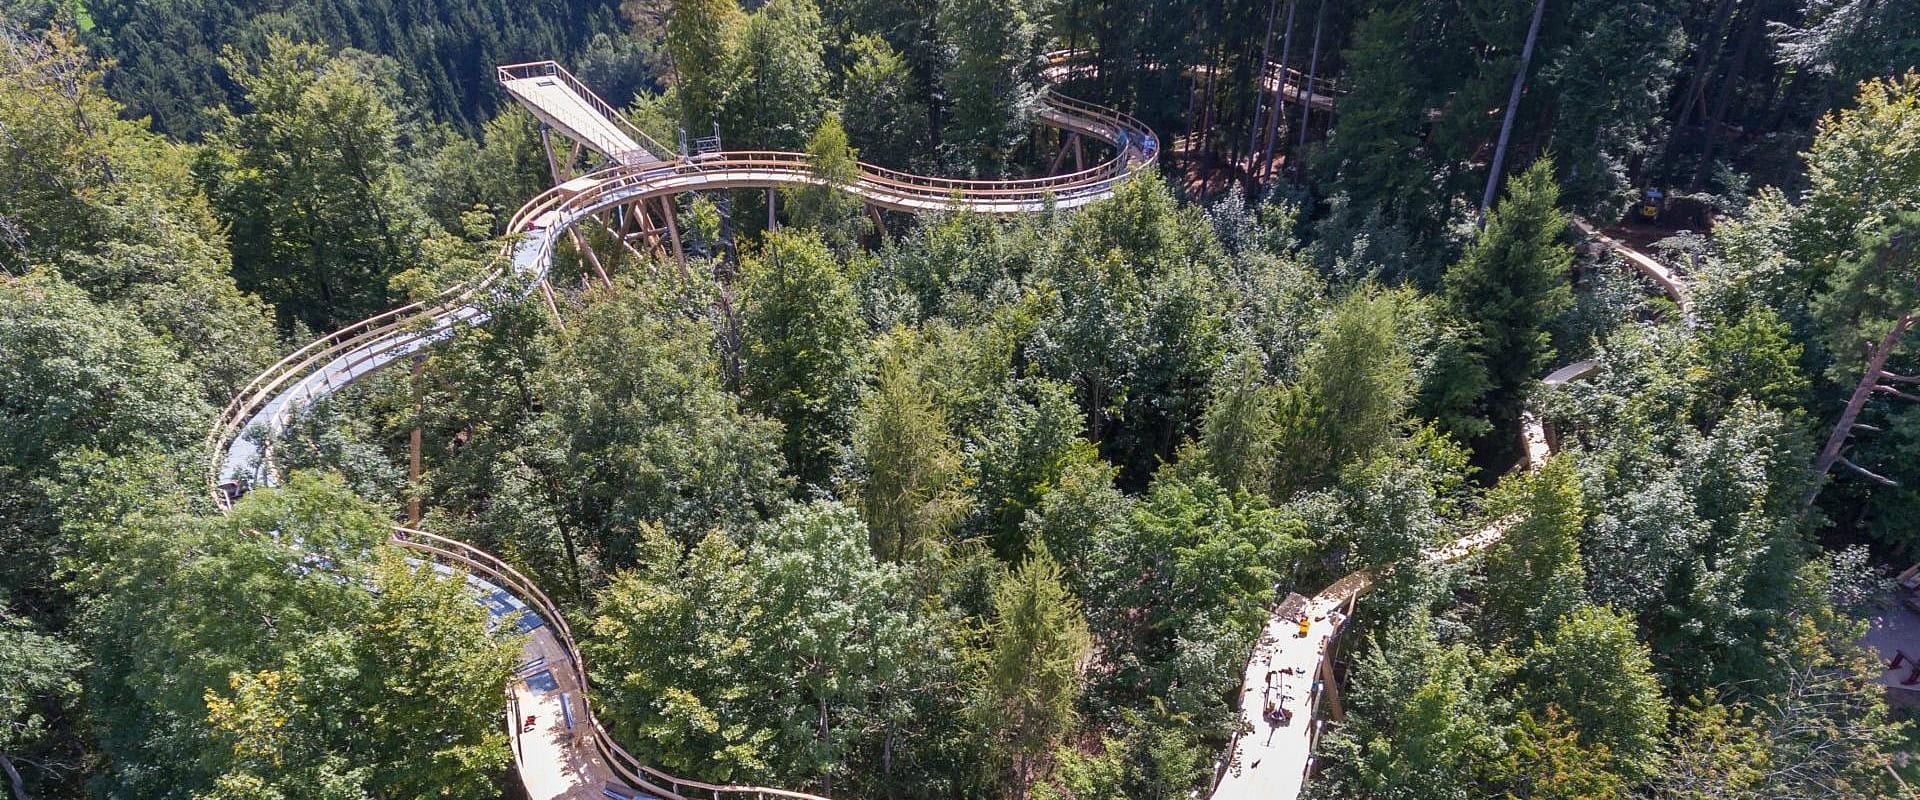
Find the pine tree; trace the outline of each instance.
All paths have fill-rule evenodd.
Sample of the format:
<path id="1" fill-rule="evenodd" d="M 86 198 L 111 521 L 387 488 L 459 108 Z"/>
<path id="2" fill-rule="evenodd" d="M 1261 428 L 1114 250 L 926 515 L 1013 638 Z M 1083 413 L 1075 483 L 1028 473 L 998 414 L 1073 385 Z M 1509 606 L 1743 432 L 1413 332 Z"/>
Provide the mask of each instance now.
<path id="1" fill-rule="evenodd" d="M 1444 278 L 1444 304 L 1453 317 L 1472 327 L 1469 348 L 1488 386 L 1477 402 L 1478 411 L 1493 423 L 1492 437 L 1481 442 L 1482 454 L 1509 454 L 1517 447 L 1519 418 L 1529 385 L 1555 357 L 1546 327 L 1573 303 L 1567 276 L 1572 263 L 1572 249 L 1560 241 L 1569 220 L 1556 206 L 1558 195 L 1550 161 L 1543 158 L 1523 173 L 1510 179 L 1506 195 L 1489 215 L 1485 229 Z"/>
<path id="2" fill-rule="evenodd" d="M 993 753 L 1005 770 L 1005 797 L 1025 798 L 1035 783 L 1045 776 L 1052 755 L 1074 724 L 1074 706 L 1080 689 L 1080 667 L 1092 644 L 1078 601 L 1062 586 L 1060 568 L 1044 547 L 1036 546 L 1022 564 L 1000 579 L 993 592 L 994 619 L 987 672 L 975 712 L 992 742 Z"/>

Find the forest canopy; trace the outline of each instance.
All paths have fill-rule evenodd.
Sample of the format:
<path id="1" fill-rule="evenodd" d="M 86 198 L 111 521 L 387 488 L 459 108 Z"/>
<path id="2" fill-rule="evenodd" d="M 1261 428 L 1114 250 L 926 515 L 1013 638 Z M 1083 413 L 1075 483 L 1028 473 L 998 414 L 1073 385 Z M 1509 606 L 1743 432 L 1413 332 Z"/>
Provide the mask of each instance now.
<path id="1" fill-rule="evenodd" d="M 1919 557 L 1920 443 L 1920 4 L 1910 0 L 1232 0 L 766 0 L 318 0 L 0 0 L 0 728 L 0 777 L 13 797 L 248 800 L 619 795 L 655 779 L 790 790 L 841 799 L 1175 800 L 1230 790 L 1333 800 L 1895 798 L 1913 793 L 1920 600 L 1896 578 Z M 593 124 L 650 137 L 661 152 L 620 152 L 515 101 L 493 68 L 553 58 L 609 104 Z"/>

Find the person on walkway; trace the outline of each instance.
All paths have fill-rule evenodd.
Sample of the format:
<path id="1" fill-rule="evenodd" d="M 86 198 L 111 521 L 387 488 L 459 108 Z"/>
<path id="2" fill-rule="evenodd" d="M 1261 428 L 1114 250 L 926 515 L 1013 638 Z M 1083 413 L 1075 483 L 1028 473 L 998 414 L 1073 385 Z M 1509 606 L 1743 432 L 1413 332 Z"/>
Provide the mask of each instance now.
<path id="1" fill-rule="evenodd" d="M 1298 636 L 1303 639 L 1309 635 L 1311 623 L 1310 617 L 1306 613 L 1302 613 L 1298 620 Z"/>

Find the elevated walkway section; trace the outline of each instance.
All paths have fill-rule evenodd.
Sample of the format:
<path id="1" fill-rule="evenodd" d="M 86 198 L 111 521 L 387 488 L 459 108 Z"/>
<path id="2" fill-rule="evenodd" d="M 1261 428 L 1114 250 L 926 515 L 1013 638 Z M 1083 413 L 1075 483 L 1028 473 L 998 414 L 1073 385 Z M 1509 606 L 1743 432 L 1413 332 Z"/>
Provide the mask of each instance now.
<path id="1" fill-rule="evenodd" d="M 508 94 L 548 125 L 560 131 L 564 135 L 623 166 L 642 166 L 671 157 L 671 153 L 643 133 L 567 71 L 551 60 L 498 67 L 497 73 L 499 81 Z"/>

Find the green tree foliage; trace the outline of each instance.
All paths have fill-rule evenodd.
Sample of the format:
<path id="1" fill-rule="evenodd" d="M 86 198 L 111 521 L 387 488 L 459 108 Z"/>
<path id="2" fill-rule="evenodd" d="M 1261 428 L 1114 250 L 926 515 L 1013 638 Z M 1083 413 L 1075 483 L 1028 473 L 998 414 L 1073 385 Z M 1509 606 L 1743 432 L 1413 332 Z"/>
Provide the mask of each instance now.
<path id="1" fill-rule="evenodd" d="M 666 51 L 671 59 L 674 87 L 681 109 L 680 125 L 690 137 L 706 136 L 720 122 L 727 95 L 735 85 L 734 60 L 745 32 L 746 17 L 735 0 L 693 0 L 670 4 L 664 29 Z"/>
<path id="2" fill-rule="evenodd" d="M 1326 485 L 1344 466 L 1369 460 L 1403 432 L 1404 416 L 1415 388 L 1411 357 L 1403 333 L 1403 315 L 1418 308 L 1407 294 L 1361 288 L 1348 296 L 1335 307 L 1303 357 L 1298 382 L 1279 401 L 1277 412 L 1281 434 L 1272 491 L 1275 498 L 1285 498 L 1295 490 Z"/>
<path id="3" fill-rule="evenodd" d="M 1899 77 L 1861 83 L 1855 107 L 1839 111 L 1822 120 L 1805 158 L 1808 189 L 1795 224 L 1793 254 L 1824 277 L 1839 260 L 1858 256 L 1857 245 L 1870 239 L 1893 213 L 1920 209 L 1920 155 L 1916 155 L 1913 143 L 1920 134 L 1915 98 L 1920 96 L 1920 72 L 1910 71 Z"/>
<path id="4" fill-rule="evenodd" d="M 1495 453 L 1508 453 L 1517 441 L 1518 421 L 1528 386 L 1552 360 L 1554 352 L 1545 329 L 1549 322 L 1572 305 L 1572 296 L 1566 282 L 1573 251 L 1560 241 L 1569 220 L 1557 209 L 1558 190 L 1552 176 L 1552 163 L 1544 160 L 1509 180 L 1506 194 L 1490 213 L 1486 227 L 1445 277 L 1444 300 L 1448 313 L 1472 327 L 1467 347 L 1477 371 L 1485 374 L 1486 388 L 1477 403 L 1478 412 L 1494 424 L 1490 445 Z"/>
<path id="5" fill-rule="evenodd" d="M 0 597 L 0 767 L 15 792 L 28 791 L 53 783 L 57 774 L 47 764 L 63 745 L 49 736 L 50 720 L 65 716 L 82 689 L 76 675 L 86 666 L 80 651 L 70 643 L 37 629 L 31 622 L 20 617 Z"/>
<path id="6" fill-rule="evenodd" d="M 224 518 L 152 517 L 101 532 L 88 546 L 97 568 L 79 579 L 87 597 L 86 642 L 95 659 L 89 682 L 98 702 L 89 707 L 111 766 L 100 776 L 110 796 L 164 797 L 251 796 L 324 787 L 351 795 L 419 796 L 450 787 L 483 791 L 510 756 L 498 722 L 500 691 L 520 650 L 517 638 L 489 633 L 487 613 L 460 579 L 448 579 L 384 546 L 388 525 L 383 513 L 352 496 L 338 481 L 297 474 L 285 489 L 257 489 Z"/>
<path id="7" fill-rule="evenodd" d="M 819 128 L 826 108 L 829 75 L 822 59 L 826 30 L 813 0 L 771 0 L 747 20 L 730 71 L 734 86 L 726 100 L 722 128 L 731 149 L 801 150 Z M 690 129 L 692 135 L 705 135 L 705 130 Z"/>
<path id="8" fill-rule="evenodd" d="M 1668 710 L 1646 646 L 1637 640 L 1632 619 L 1608 608 L 1588 605 L 1562 617 L 1521 659 L 1520 670 L 1526 701 L 1550 721 L 1560 711 L 1568 730 L 1576 733 L 1582 746 L 1600 749 L 1617 759 L 1611 766 L 1622 774 L 1641 779 L 1658 771 Z"/>
<path id="9" fill-rule="evenodd" d="M 1421 615 L 1392 626 L 1362 655 L 1348 700 L 1354 711 L 1347 725 L 1324 743 L 1334 769 L 1316 780 L 1310 797 L 1457 799 L 1485 796 L 1484 774 L 1503 746 L 1496 727 L 1509 706 L 1495 691 L 1508 669 L 1499 659 L 1478 653 L 1467 645 L 1440 646 L 1433 638 L 1427 617 Z"/>
<path id="10" fill-rule="evenodd" d="M 0 541 L 11 555 L 0 566 L 0 586 L 20 593 L 53 591 L 54 565 L 75 550 L 75 543 L 60 531 L 62 519 L 83 509 L 63 510 L 50 493 L 75 459 L 135 453 L 178 452 L 198 442 L 213 410 L 203 402 L 186 369 L 159 339 L 131 319 L 93 302 L 82 291 L 47 272 L 37 271 L 18 277 L 0 274 L 0 397 L 0 492 Z"/>
<path id="11" fill-rule="evenodd" d="M 1006 774 L 1002 780 L 1006 797 L 1026 798 L 1036 782 L 1045 778 L 1053 755 L 1073 726 L 1075 701 L 1080 689 L 1080 668 L 1091 647 L 1091 638 L 1077 599 L 1063 587 L 1059 566 L 1042 546 L 1036 548 L 995 586 L 993 598 L 994 615 L 985 680 L 974 710 L 990 741 L 994 757 Z"/>
<path id="12" fill-rule="evenodd" d="M 103 92 L 99 70 L 69 36 L 56 31 L 36 37 L 0 24 L 0 37 L 7 44 L 0 59 L 0 125 L 12 133 L 0 153 L 0 173 L 8 176 L 0 196 L 0 269 L 17 275 L 30 266 L 48 266 L 94 299 L 139 322 L 187 364 L 202 397 L 220 403 L 270 359 L 273 346 L 271 321 L 261 303 L 235 288 L 218 223 L 188 174 L 192 151 L 147 131 L 142 124 L 121 119 L 123 109 Z"/>
<path id="13" fill-rule="evenodd" d="M 271 38 L 264 58 L 256 62 L 235 55 L 224 62 L 232 78 L 244 88 L 248 109 L 245 114 L 224 116 L 213 147 L 205 151 L 196 169 L 229 229 L 237 279 L 279 307 L 282 319 L 324 329 L 339 327 L 395 305 L 386 282 L 421 257 L 420 242 L 431 230 L 404 182 L 394 112 L 363 66 L 320 47 Z"/>
<path id="14" fill-rule="evenodd" d="M 1080 437 L 1080 418 L 1067 386 L 1036 377 L 995 398 L 984 422 L 973 433 L 967 458 L 972 494 L 978 500 L 966 527 L 969 534 L 985 538 L 1003 560 L 1016 561 L 1029 547 L 1024 524 L 1028 514 L 1056 488 L 1066 473 L 1099 460 L 1095 448 Z"/>
<path id="15" fill-rule="evenodd" d="M 241 97 L 221 73 L 218 61 L 227 46 L 238 46 L 254 56 L 264 53 L 267 40 L 274 34 L 390 56 L 399 86 L 438 119 L 473 132 L 498 109 L 502 98 L 495 88 L 494 66 L 550 58 L 573 62 L 596 34 L 615 32 L 614 0 L 574 0 L 534 6 L 490 0 L 424 0 L 399 4 L 390 0 L 325 0 L 309 3 L 246 3 L 223 0 L 101 0 L 83 5 L 92 44 L 116 64 L 109 79 L 110 90 L 139 116 L 151 116 L 160 130 L 193 139 L 221 127 L 212 109 L 233 105 Z"/>
<path id="16" fill-rule="evenodd" d="M 1557 708 L 1549 708 L 1541 718 L 1523 710 L 1507 735 L 1507 751 L 1504 760 L 1497 760 L 1491 770 L 1489 782 L 1510 787 L 1507 797 L 1546 800 L 1617 800 L 1628 797 L 1627 780 L 1612 771 L 1615 757 L 1603 747 L 1584 746 Z"/>
<path id="17" fill-rule="evenodd" d="M 1344 53 L 1351 92 L 1340 100 L 1339 135 L 1331 140 L 1322 158 L 1331 165 L 1353 204 L 1360 209 L 1381 208 L 1390 220 L 1431 215 L 1432 189 L 1422 170 L 1408 168 L 1408 162 L 1421 145 L 1419 133 L 1425 110 L 1415 90 L 1419 68 L 1416 54 L 1406 46 L 1416 22 L 1415 4 L 1384 5 L 1357 21 L 1350 48 Z"/>
<path id="18" fill-rule="evenodd" d="M 463 231 L 462 214 L 481 206 L 492 213 L 494 232 L 502 228 L 517 209 L 553 182 L 539 135 L 539 120 L 516 106 L 485 122 L 479 143 L 465 138 L 454 138 L 433 154 L 423 204 L 436 222 L 447 231 Z"/>
<path id="19" fill-rule="evenodd" d="M 763 414 L 784 424 L 783 450 L 790 467 L 803 483 L 823 485 L 844 448 L 863 381 L 866 332 L 846 278 L 820 239 L 810 234 L 772 233 L 765 240 L 762 249 L 742 261 L 742 380 L 751 404 Z"/>
<path id="20" fill-rule="evenodd" d="M 856 37 L 846 46 L 846 65 L 841 76 L 841 105 L 848 139 L 872 162 L 892 168 L 907 169 L 926 162 L 924 155 L 927 141 L 927 112 L 915 89 L 914 78 L 904 58 L 881 37 L 869 34 Z"/>
<path id="21" fill-rule="evenodd" d="M 941 0 L 936 24 L 950 61 L 943 79 L 952 109 L 942 129 L 943 143 L 952 150 L 954 159 L 982 174 L 998 175 L 1027 130 L 1035 114 L 1038 88 L 1037 57 L 1045 41 L 1035 22 L 1037 8 L 1025 1 L 1009 3 L 992 0 Z"/>
<path id="22" fill-rule="evenodd" d="M 1556 629 L 1561 618 L 1582 604 L 1584 576 L 1578 538 L 1586 515 L 1576 470 L 1570 458 L 1560 456 L 1534 471 L 1508 476 L 1487 501 L 1487 510 L 1496 525 L 1505 523 L 1505 533 L 1489 549 L 1486 562 L 1485 603 L 1489 629 L 1498 635 L 1526 641 Z"/>
<path id="23" fill-rule="evenodd" d="M 717 534 L 684 548 L 652 528 L 642 529 L 640 548 L 648 554 L 636 569 L 620 576 L 599 598 L 587 651 L 602 675 L 604 719 L 635 753 L 668 770 L 715 780 L 862 792 L 906 780 L 925 747 L 954 734 L 940 722 L 957 718 L 952 699 L 935 693 L 953 667 L 931 637 L 937 621 L 912 608 L 901 568 L 878 561 L 868 552 L 868 534 L 855 512 L 835 502 L 795 506 L 758 529 L 744 548 Z M 853 766 L 890 747 L 890 774 L 862 776 Z"/>
<path id="24" fill-rule="evenodd" d="M 1061 563 L 1064 578 L 1078 596 L 1087 596 L 1087 582 L 1108 543 L 1124 540 L 1135 501 L 1114 486 L 1117 469 L 1096 459 L 1070 462 L 1035 508 L 1026 514 L 1021 533 L 1026 542 L 1040 542 Z"/>
<path id="25" fill-rule="evenodd" d="M 790 222 L 796 226 L 814 229 L 838 253 L 850 253 L 868 226 L 859 197 L 851 193 L 860 178 L 858 154 L 848 143 L 848 135 L 837 115 L 826 114 L 806 145 L 811 173 L 818 182 L 782 190 Z"/>
<path id="26" fill-rule="evenodd" d="M 1568 204 L 1602 217 L 1615 211 L 1631 185 L 1630 163 L 1645 157 L 1652 148 L 1652 138 L 1686 44 L 1683 6 L 1651 0 L 1620 2 L 1585 0 L 1568 8 L 1564 50 L 1546 54 L 1552 61 L 1541 68 L 1542 92 L 1552 99 L 1553 159 L 1561 171 L 1561 186 Z"/>
<path id="27" fill-rule="evenodd" d="M 1211 391 L 1212 395 L 1202 427 L 1201 450 L 1189 458 L 1199 458 L 1227 489 L 1261 491 L 1270 486 L 1273 479 L 1276 446 L 1281 435 L 1276 417 L 1280 394 L 1267 380 L 1259 355 L 1242 350 L 1232 358 L 1215 377 Z"/>
<path id="28" fill-rule="evenodd" d="M 926 384 L 909 368 L 907 353 L 882 351 L 875 385 L 862 400 L 853 421 L 853 449 L 861 481 L 857 504 L 871 531 L 873 553 L 883 561 L 915 560 L 938 552 L 947 545 L 946 537 L 967 513 L 971 498 L 963 492 L 964 466 L 957 440 L 951 432 L 945 411 L 930 401 Z M 911 334 L 894 333 L 894 348 L 911 347 Z"/>
<path id="29" fill-rule="evenodd" d="M 1099 519 L 1085 580 L 1091 626 L 1105 652 L 1113 653 L 1096 676 L 1103 694 L 1120 700 L 1153 698 L 1160 711 L 1191 725 L 1174 739 L 1217 747 L 1231 726 L 1231 710 L 1222 700 L 1231 695 L 1247 651 L 1257 639 L 1287 568 L 1306 553 L 1308 529 L 1302 519 L 1267 505 L 1259 495 L 1227 491 L 1205 473 L 1187 478 L 1167 469 L 1156 478 L 1146 498 L 1131 505 L 1131 516 L 1122 524 Z M 1113 508 L 1113 503 L 1082 504 L 1079 515 Z"/>
<path id="30" fill-rule="evenodd" d="M 711 323 L 687 314 L 663 288 L 630 280 L 593 299 L 566 328 L 549 339 L 550 359 L 531 379 L 543 407 L 531 434 L 562 445 L 551 457 L 556 477 L 567 492 L 558 510 L 564 526 L 589 533 L 604 562 L 615 568 L 634 562 L 634 531 L 654 523 L 685 544 L 700 541 L 713 527 L 744 531 L 785 493 L 779 423 L 739 410 L 737 398 L 721 389 Z"/>

